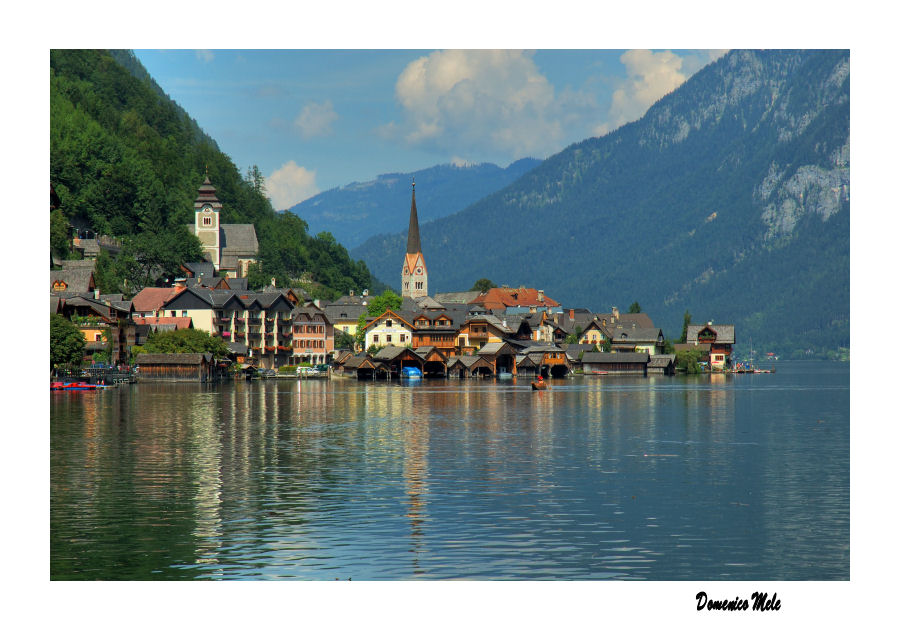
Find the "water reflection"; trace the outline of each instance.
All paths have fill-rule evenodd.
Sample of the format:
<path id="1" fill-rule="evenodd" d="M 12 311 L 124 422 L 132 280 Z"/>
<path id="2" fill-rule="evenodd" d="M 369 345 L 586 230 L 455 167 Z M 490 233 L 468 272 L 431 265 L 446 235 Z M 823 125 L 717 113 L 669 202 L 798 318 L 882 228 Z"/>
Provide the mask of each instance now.
<path id="1" fill-rule="evenodd" d="M 95 396 L 51 395 L 51 575 L 55 578 L 225 578 L 388 579 L 405 578 L 824 579 L 849 578 L 849 374 L 780 370 L 775 379 L 753 380 L 726 375 L 673 378 L 577 378 L 558 382 L 550 392 L 532 392 L 526 383 L 427 380 L 412 388 L 398 383 L 307 380 L 202 385 L 140 386 L 110 390 Z"/>

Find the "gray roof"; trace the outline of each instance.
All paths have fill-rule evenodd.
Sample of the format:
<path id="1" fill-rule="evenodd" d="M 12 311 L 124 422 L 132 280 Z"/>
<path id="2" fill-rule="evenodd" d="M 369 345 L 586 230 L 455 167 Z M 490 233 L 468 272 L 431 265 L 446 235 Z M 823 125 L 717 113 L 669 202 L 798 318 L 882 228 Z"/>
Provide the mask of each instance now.
<path id="1" fill-rule="evenodd" d="M 434 295 L 434 299 L 439 302 L 446 305 L 451 303 L 462 304 L 466 304 L 480 295 L 480 292 L 476 291 L 469 291 L 467 292 L 459 292 L 437 293 Z"/>
<path id="2" fill-rule="evenodd" d="M 626 352 L 620 353 L 586 352 L 582 358 L 582 364 L 598 364 L 621 363 L 648 363 L 650 356 L 648 353 L 628 353 Z"/>
<path id="3" fill-rule="evenodd" d="M 96 259 L 85 259 L 83 260 L 65 260 L 61 261 L 62 268 L 66 270 L 83 269 L 88 268 L 95 271 L 96 263 Z"/>
<path id="4" fill-rule="evenodd" d="M 622 328 L 608 329 L 612 343 L 656 343 L 662 333 L 661 329 L 653 328 L 636 328 Z"/>
<path id="5" fill-rule="evenodd" d="M 333 304 L 325 306 L 324 310 L 327 318 L 331 323 L 341 320 L 358 320 L 360 315 L 367 313 L 367 307 L 360 304 Z"/>
<path id="6" fill-rule="evenodd" d="M 687 330 L 686 343 L 696 343 L 698 339 L 698 335 L 701 330 L 705 328 L 709 328 L 716 333 L 716 343 L 720 343 L 735 344 L 735 336 L 734 325 L 730 324 L 702 324 L 700 325 L 688 325 Z"/>
<path id="7" fill-rule="evenodd" d="M 671 363 L 675 361 L 675 354 L 659 354 L 650 356 L 649 366 L 654 367 L 664 367 Z"/>
<path id="8" fill-rule="evenodd" d="M 420 298 L 417 302 L 419 309 L 444 309 L 443 305 L 435 299 L 427 296 Z"/>
<path id="9" fill-rule="evenodd" d="M 248 348 L 246 344 L 235 342 L 226 342 L 226 346 L 228 347 L 229 353 L 236 355 L 246 355 L 248 351 Z"/>
<path id="10" fill-rule="evenodd" d="M 55 282 L 63 282 L 67 285 L 65 293 L 83 293 L 91 291 L 91 285 L 93 278 L 93 273 L 92 268 L 84 267 L 70 269 L 56 270 L 50 270 L 50 291 L 53 292 L 53 286 Z"/>
<path id="11" fill-rule="evenodd" d="M 381 360 L 385 360 L 389 361 L 394 359 L 408 349 L 406 347 L 390 346 L 386 346 L 380 350 L 374 357 L 374 359 Z"/>
<path id="12" fill-rule="evenodd" d="M 215 276 L 215 269 L 213 263 L 207 261 L 184 263 L 183 266 L 192 273 L 195 278 L 203 277 L 208 280 Z"/>
<path id="13" fill-rule="evenodd" d="M 257 258 L 259 248 L 256 233 L 253 224 L 222 224 L 221 229 L 220 241 L 222 249 L 220 267 L 232 268 L 237 266 L 237 258 Z"/>

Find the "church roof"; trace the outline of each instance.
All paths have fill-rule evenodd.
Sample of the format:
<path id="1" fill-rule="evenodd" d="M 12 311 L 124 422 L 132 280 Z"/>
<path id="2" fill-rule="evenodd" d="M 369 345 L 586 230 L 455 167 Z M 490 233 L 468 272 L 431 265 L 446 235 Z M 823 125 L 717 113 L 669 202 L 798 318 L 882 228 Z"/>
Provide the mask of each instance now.
<path id="1" fill-rule="evenodd" d="M 198 195 L 194 202 L 194 208 L 197 209 L 201 208 L 204 204 L 210 204 L 215 210 L 221 210 L 222 206 L 216 195 L 216 188 L 211 184 L 208 174 L 203 183 L 198 190 Z"/>
<path id="2" fill-rule="evenodd" d="M 413 182 L 412 198 L 408 233 L 407 248 L 406 250 L 407 254 L 414 254 L 422 251 L 420 238 L 416 204 L 415 197 L 415 183 Z"/>

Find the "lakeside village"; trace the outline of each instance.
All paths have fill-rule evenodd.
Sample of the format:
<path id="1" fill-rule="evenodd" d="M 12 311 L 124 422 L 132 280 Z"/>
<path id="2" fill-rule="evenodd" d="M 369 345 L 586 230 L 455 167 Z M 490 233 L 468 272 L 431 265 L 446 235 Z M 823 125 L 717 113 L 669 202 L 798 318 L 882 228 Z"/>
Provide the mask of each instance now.
<path id="1" fill-rule="evenodd" d="M 303 289 L 271 286 L 256 292 L 247 290 L 247 269 L 259 256 L 253 224 L 219 224 L 221 205 L 207 176 L 194 203 L 195 223 L 187 227 L 200 239 L 207 260 L 182 265 L 183 276 L 167 287 L 146 287 L 127 301 L 122 294 L 101 295 L 94 285 L 94 261 L 102 248 L 114 249 L 117 243 L 93 236 L 72 240 L 84 259 L 50 262 L 50 310 L 72 322 L 84 337 L 82 367 L 53 367 L 51 381 L 58 387 L 126 381 L 178 380 L 209 381 L 238 376 L 283 376 L 287 377 L 340 376 L 362 379 L 390 379 L 408 375 L 431 377 L 561 378 L 573 374 L 598 375 L 675 374 L 676 369 L 743 372 L 753 369 L 732 361 L 735 326 L 710 322 L 687 325 L 682 344 L 670 344 L 646 313 L 621 313 L 614 306 L 607 314 L 561 305 L 538 288 L 493 287 L 486 290 L 428 294 L 428 272 L 422 251 L 413 182 L 407 249 L 402 264 L 400 301 L 374 317 L 371 311 L 381 298 L 352 292 L 332 302 L 311 299 Z M 188 329 L 200 330 L 224 342 L 225 353 L 141 352 L 151 335 Z M 92 363 L 96 353 L 108 360 L 101 366 Z M 692 363 L 685 369 L 682 354 Z"/>

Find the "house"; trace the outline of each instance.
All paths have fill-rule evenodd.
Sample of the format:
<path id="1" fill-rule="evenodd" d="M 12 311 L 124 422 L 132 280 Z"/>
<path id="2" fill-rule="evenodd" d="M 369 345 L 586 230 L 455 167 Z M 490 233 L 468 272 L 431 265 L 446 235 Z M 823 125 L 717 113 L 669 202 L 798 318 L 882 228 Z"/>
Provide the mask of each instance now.
<path id="1" fill-rule="evenodd" d="M 651 356 L 647 353 L 635 353 L 625 352 L 615 353 L 587 352 L 581 357 L 584 375 L 597 374 L 618 374 L 646 376 Z"/>
<path id="2" fill-rule="evenodd" d="M 484 359 L 490 363 L 492 374 L 496 375 L 503 372 L 517 375 L 517 367 L 515 359 L 517 353 L 515 348 L 507 342 L 492 342 L 486 344 L 478 350 L 477 356 Z"/>
<path id="3" fill-rule="evenodd" d="M 662 330 L 657 328 L 639 328 L 633 325 L 632 328 L 615 328 L 609 331 L 610 337 L 611 352 L 647 353 L 653 355 L 661 353 L 665 345 L 665 338 Z"/>
<path id="4" fill-rule="evenodd" d="M 433 346 L 422 346 L 415 349 L 416 354 L 422 358 L 424 363 L 422 370 L 424 376 L 447 376 L 447 366 L 450 356 L 443 353 L 440 349 Z"/>
<path id="5" fill-rule="evenodd" d="M 391 310 L 387 310 L 386 312 L 368 322 L 364 328 L 365 332 L 365 342 L 366 348 L 373 346 L 397 346 L 401 347 L 412 346 L 414 326 L 409 320 L 409 316 L 403 317 Z"/>
<path id="6" fill-rule="evenodd" d="M 424 373 L 425 359 L 410 348 L 395 346 L 387 346 L 379 350 L 379 351 L 374 357 L 375 362 L 379 362 L 388 369 L 391 377 L 395 378 L 399 378 L 402 369 L 409 366 L 417 368 Z"/>
<path id="7" fill-rule="evenodd" d="M 312 364 L 324 364 L 334 351 L 334 327 L 328 321 L 324 311 L 311 305 L 307 307 L 298 307 L 291 310 L 292 324 L 292 339 L 293 357 L 296 362 L 304 362 Z"/>
<path id="8" fill-rule="evenodd" d="M 647 370 L 648 374 L 654 374 L 675 375 L 675 354 L 658 354 L 650 357 Z"/>
<path id="9" fill-rule="evenodd" d="M 734 325 L 729 324 L 723 325 L 714 325 L 711 321 L 701 325 L 688 325 L 686 335 L 686 344 L 690 346 L 709 345 L 708 354 L 708 360 L 711 370 L 725 370 L 731 363 L 732 348 L 735 342 L 735 336 Z"/>
<path id="10" fill-rule="evenodd" d="M 162 288 L 150 287 L 145 287 L 133 297 L 132 302 L 135 316 L 140 317 L 163 317 L 163 305 L 177 294 L 185 289 L 182 287 L 166 287 Z M 169 313 L 165 316 L 172 317 L 176 317 Z"/>
<path id="11" fill-rule="evenodd" d="M 466 316 L 466 308 L 457 308 L 432 311 L 422 311 L 415 316 L 413 321 L 414 329 L 412 335 L 412 347 L 415 349 L 432 346 L 441 350 L 444 355 L 449 356 L 458 354 L 456 343 L 459 324 Z"/>
<path id="12" fill-rule="evenodd" d="M 504 321 L 493 315 L 472 316 L 458 328 L 456 345 L 460 354 L 475 352 L 486 344 L 500 342 L 513 335 L 513 330 L 509 328 Z"/>

